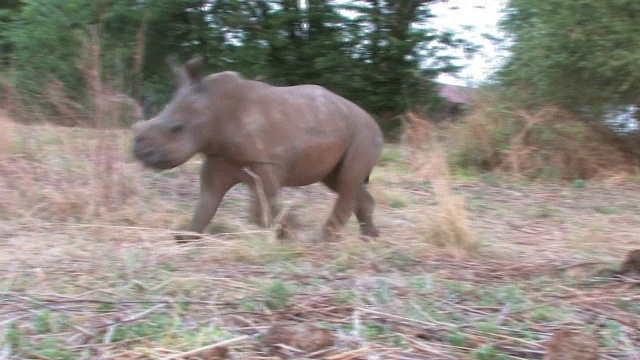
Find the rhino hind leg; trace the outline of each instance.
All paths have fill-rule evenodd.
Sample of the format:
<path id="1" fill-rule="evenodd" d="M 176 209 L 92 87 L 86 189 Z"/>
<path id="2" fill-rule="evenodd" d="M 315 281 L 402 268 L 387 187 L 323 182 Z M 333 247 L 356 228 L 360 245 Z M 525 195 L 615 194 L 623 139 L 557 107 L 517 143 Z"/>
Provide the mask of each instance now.
<path id="1" fill-rule="evenodd" d="M 360 232 L 362 236 L 376 238 L 380 235 L 379 231 L 373 222 L 373 213 L 375 202 L 372 196 L 363 183 L 362 185 L 356 201 L 355 210 L 356 217 L 360 226 Z"/>
<path id="2" fill-rule="evenodd" d="M 379 236 L 379 231 L 373 222 L 373 213 L 375 202 L 372 196 L 366 187 L 364 182 L 360 187 L 354 203 L 355 214 L 360 227 L 360 234 L 365 237 L 375 238 Z M 328 187 L 335 192 L 338 192 L 335 176 L 333 175 L 322 181 Z M 339 224 L 332 223 L 328 226 L 334 227 Z M 323 235 L 331 237 L 331 234 L 325 234 Z M 347 218 L 342 225 L 348 220 L 348 216 Z M 334 222 L 339 219 L 333 219 Z M 331 222 L 332 218 L 328 221 Z"/>
<path id="3" fill-rule="evenodd" d="M 344 226 L 354 212 L 359 223 L 361 235 L 369 237 L 379 237 L 379 232 L 373 223 L 373 210 L 375 203 L 373 198 L 366 188 L 365 185 L 376 160 L 365 142 L 361 144 L 354 144 L 348 152 L 341 164 L 322 182 L 339 195 L 331 215 L 323 227 L 322 236 L 325 241 L 332 241 L 339 237 L 338 233 Z"/>

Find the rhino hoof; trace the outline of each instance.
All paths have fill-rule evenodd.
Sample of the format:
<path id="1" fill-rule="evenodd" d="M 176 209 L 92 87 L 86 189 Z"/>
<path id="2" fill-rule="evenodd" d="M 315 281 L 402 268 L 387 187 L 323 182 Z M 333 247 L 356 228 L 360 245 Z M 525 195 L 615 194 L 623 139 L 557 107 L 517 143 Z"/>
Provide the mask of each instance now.
<path id="1" fill-rule="evenodd" d="M 361 229 L 360 234 L 362 238 L 369 239 L 377 238 L 381 235 L 380 234 L 379 230 L 374 226 L 363 226 Z"/>
<path id="2" fill-rule="evenodd" d="M 202 236 L 195 234 L 175 234 L 174 237 L 177 243 L 182 244 L 188 243 L 202 238 Z"/>
<path id="3" fill-rule="evenodd" d="M 278 239 L 281 240 L 290 240 L 294 237 L 292 229 L 286 226 L 282 225 L 277 228 L 276 234 Z"/>
<path id="4" fill-rule="evenodd" d="M 319 243 L 340 242 L 342 239 L 344 237 L 340 234 L 336 232 L 325 230 L 321 232 L 320 236 L 317 237 L 314 242 Z"/>

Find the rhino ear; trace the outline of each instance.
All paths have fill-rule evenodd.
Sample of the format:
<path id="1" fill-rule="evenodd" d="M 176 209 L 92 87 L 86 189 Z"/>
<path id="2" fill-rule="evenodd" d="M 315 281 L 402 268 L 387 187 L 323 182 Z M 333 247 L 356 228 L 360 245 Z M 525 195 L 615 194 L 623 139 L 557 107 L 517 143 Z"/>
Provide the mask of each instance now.
<path id="1" fill-rule="evenodd" d="M 176 86 L 179 87 L 187 86 L 190 82 L 189 75 L 186 70 L 184 66 L 178 64 L 177 60 L 177 56 L 175 54 L 171 54 L 166 57 L 166 62 L 170 69 Z"/>
<path id="2" fill-rule="evenodd" d="M 186 62 L 185 67 L 188 74 L 190 80 L 192 84 L 200 83 L 202 76 L 202 69 L 204 62 L 204 60 L 202 56 L 199 55 Z"/>

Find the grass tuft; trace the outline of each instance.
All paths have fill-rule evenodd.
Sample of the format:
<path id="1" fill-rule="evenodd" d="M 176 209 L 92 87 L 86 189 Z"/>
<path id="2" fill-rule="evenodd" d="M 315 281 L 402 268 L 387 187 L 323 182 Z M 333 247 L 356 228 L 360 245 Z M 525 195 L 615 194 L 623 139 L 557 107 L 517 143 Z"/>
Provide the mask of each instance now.
<path id="1" fill-rule="evenodd" d="M 437 205 L 433 212 L 426 214 L 418 225 L 418 230 L 423 234 L 423 239 L 438 246 L 448 248 L 456 251 L 461 250 L 465 252 L 472 250 L 476 247 L 476 238 L 467 221 L 466 201 L 463 196 L 454 194 L 452 188 L 452 179 L 446 154 L 434 131 L 434 126 L 427 121 L 419 118 L 414 114 L 408 112 L 407 117 L 411 125 L 406 128 L 404 138 L 411 139 L 410 144 L 413 149 L 411 162 L 418 175 L 431 181 Z"/>
<path id="2" fill-rule="evenodd" d="M 430 177 L 433 185 L 437 205 L 433 213 L 426 217 L 422 225 L 425 229 L 425 240 L 442 247 L 458 249 L 465 251 L 473 250 L 477 244 L 475 236 L 468 223 L 468 218 L 465 198 L 461 195 L 454 194 L 451 185 L 451 178 L 445 153 L 441 147 L 435 146 L 431 151 L 429 156 L 430 158 L 431 173 Z"/>

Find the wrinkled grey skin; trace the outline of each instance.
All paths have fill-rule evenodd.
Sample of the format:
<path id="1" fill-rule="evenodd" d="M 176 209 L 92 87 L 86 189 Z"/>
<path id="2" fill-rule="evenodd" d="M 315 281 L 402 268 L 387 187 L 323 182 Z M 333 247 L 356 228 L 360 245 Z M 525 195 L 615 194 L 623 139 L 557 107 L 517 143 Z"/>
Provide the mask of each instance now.
<path id="1" fill-rule="evenodd" d="M 306 85 L 287 87 L 275 87 L 262 82 L 245 79 L 235 72 L 220 72 L 201 78 L 200 71 L 202 60 L 195 57 L 184 65 L 170 64 L 178 85 L 171 102 L 154 118 L 134 125 L 133 155 L 148 167 L 156 169 L 170 169 L 184 163 L 197 153 L 203 153 L 206 158 L 201 170 L 200 195 L 189 230 L 201 234 L 213 217 L 225 193 L 236 184 L 245 183 L 258 195 L 255 176 L 259 177 L 269 209 L 260 209 L 261 202 L 255 202 L 259 213 L 271 215 L 263 218 L 262 225 L 266 227 L 279 212 L 277 199 L 281 186 L 301 186 L 322 182 L 338 194 L 332 213 L 322 228 L 321 240 L 332 241 L 354 212 L 359 222 L 362 236 L 377 237 L 379 233 L 372 220 L 374 201 L 365 186 L 369 176 L 382 151 L 383 141 L 381 130 L 374 120 L 360 107 L 320 86 Z M 286 219 L 282 225 L 287 228 Z"/>

